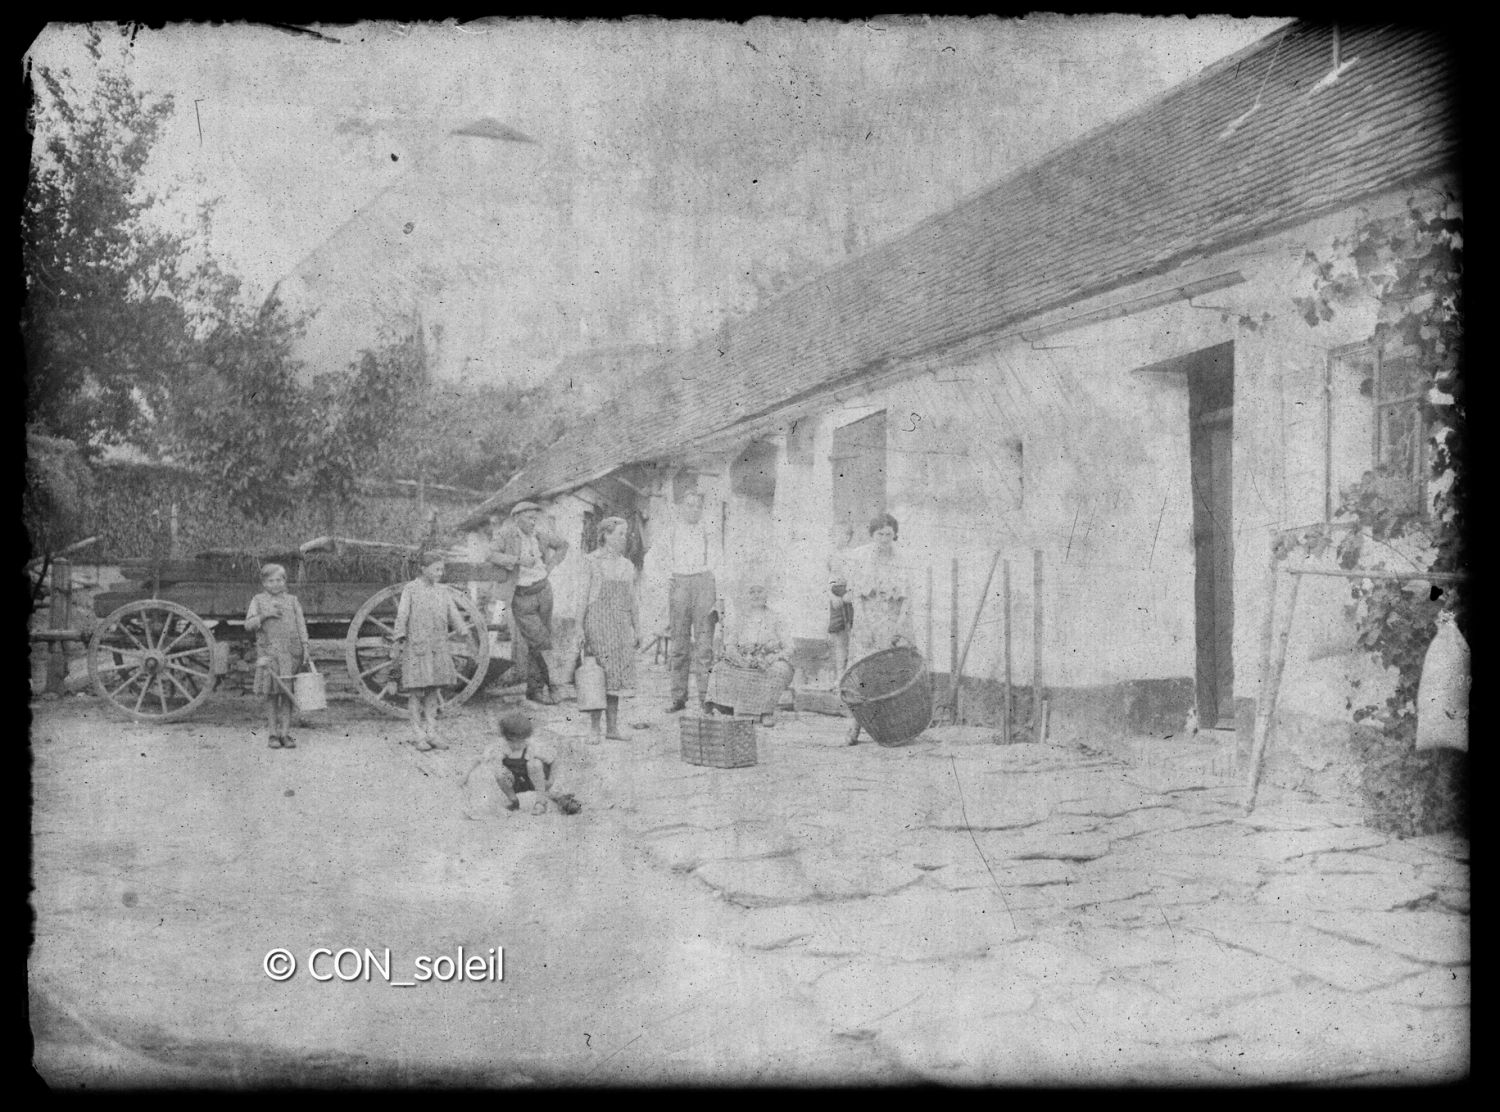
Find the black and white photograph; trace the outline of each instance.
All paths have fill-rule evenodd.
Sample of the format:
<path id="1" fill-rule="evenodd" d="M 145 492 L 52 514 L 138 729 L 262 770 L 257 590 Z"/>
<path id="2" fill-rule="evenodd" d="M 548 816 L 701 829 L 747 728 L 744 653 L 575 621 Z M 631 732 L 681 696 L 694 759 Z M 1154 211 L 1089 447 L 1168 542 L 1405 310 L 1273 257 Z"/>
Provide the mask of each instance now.
<path id="1" fill-rule="evenodd" d="M 21 160 L 24 589 L 29 602 L 29 1068 L 52 1091 L 1394 1086 L 1463 1084 L 1470 1076 L 1470 573 L 1464 331 L 1465 68 L 1458 25 L 1280 17 L 1032 14 L 993 16 L 41 24 L 21 63 L 29 155 Z"/>

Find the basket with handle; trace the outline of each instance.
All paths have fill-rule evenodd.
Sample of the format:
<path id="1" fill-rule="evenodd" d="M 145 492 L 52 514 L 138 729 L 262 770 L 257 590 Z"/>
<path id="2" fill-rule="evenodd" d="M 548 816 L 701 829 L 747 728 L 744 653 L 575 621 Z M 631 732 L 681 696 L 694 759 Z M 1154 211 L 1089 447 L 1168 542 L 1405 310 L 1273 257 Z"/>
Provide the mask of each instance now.
<path id="1" fill-rule="evenodd" d="M 709 676 L 706 700 L 712 703 L 733 708 L 737 714 L 756 716 L 773 713 L 776 709 L 781 694 L 791 682 L 793 671 L 791 665 L 778 660 L 766 671 L 731 664 L 722 659 L 714 664 Z"/>
<path id="2" fill-rule="evenodd" d="M 906 645 L 875 652 L 851 664 L 840 681 L 840 695 L 859 725 L 877 742 L 883 745 L 897 745 L 917 736 L 930 725 L 932 712 L 932 686 L 925 660 L 917 650 Z"/>

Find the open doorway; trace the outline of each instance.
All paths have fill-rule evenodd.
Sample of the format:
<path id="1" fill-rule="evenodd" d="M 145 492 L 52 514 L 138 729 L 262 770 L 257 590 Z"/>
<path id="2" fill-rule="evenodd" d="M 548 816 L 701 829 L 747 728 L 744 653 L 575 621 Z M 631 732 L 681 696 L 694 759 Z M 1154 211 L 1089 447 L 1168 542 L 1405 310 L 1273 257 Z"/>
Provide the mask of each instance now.
<path id="1" fill-rule="evenodd" d="M 886 510 L 886 412 L 883 410 L 834 430 L 831 458 L 832 472 L 832 546 L 835 550 L 865 542 L 868 523 L 875 516 Z"/>
<path id="2" fill-rule="evenodd" d="M 1233 554 L 1232 479 L 1234 383 L 1232 342 L 1194 353 L 1185 360 L 1188 386 L 1195 577 L 1196 702 L 1201 727 L 1232 728 L 1234 722 L 1233 667 Z"/>

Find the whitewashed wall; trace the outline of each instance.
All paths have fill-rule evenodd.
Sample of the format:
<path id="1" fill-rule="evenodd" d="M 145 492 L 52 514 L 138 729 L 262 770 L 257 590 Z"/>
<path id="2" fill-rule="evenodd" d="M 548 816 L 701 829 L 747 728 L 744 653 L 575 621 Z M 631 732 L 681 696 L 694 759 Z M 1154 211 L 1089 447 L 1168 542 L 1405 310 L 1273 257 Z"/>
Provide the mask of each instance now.
<path id="1" fill-rule="evenodd" d="M 1347 375 L 1332 382 L 1331 474 L 1324 448 L 1330 405 L 1324 379 L 1330 353 L 1371 337 L 1374 305 L 1348 305 L 1330 322 L 1309 328 L 1290 299 L 1304 288 L 1303 260 L 1310 249 L 1324 257 L 1367 216 L 1401 211 L 1413 191 L 1402 192 L 1074 307 L 1077 315 L 1234 270 L 1246 281 L 1195 299 L 1047 335 L 1034 343 L 1016 337 L 986 352 L 866 394 L 854 394 L 786 423 L 775 440 L 775 494 L 771 504 L 732 492 L 729 466 L 745 445 L 726 441 L 723 451 L 667 461 L 696 468 L 712 535 L 725 535 L 720 592 L 732 602 L 747 575 L 769 580 L 772 602 L 797 637 L 825 637 L 833 491 L 830 457 L 835 429 L 883 409 L 887 414 L 887 501 L 901 525 L 900 547 L 913 575 L 917 635 L 936 672 L 951 670 L 952 560 L 958 559 L 957 642 L 962 651 L 995 553 L 1010 564 L 1011 676 L 1023 686 L 1033 678 L 1033 621 L 1039 601 L 1044 620 L 1043 679 L 1048 687 L 1085 687 L 1131 680 L 1193 677 L 1195 669 L 1194 551 L 1187 385 L 1184 374 L 1142 371 L 1163 361 L 1232 341 L 1235 379 L 1233 470 L 1235 696 L 1256 697 L 1271 531 L 1321 522 L 1329 484 L 1335 494 L 1371 466 L 1371 403 Z M 1289 711 L 1340 716 L 1351 678 L 1378 688 L 1383 674 L 1352 646 L 1347 581 L 1309 578 L 1303 581 L 1280 704 Z M 1004 665 L 1002 571 L 997 568 L 963 670 L 967 677 L 1000 678 Z M 666 626 L 666 576 L 658 549 L 648 553 L 641 591 L 645 625 Z M 663 481 L 647 512 L 654 528 L 667 519 L 669 480 Z M 1033 586 L 1033 551 L 1042 552 L 1043 586 L 1039 600 Z"/>
<path id="2" fill-rule="evenodd" d="M 1366 215 L 1403 206 L 1407 191 L 1349 212 L 1200 264 L 1185 275 L 1117 291 L 1104 301 L 1118 303 L 1174 284 L 1238 269 L 1247 281 L 1201 298 L 1054 334 L 1034 344 L 1016 339 L 985 354 L 867 395 L 853 396 L 813 416 L 780 452 L 773 527 L 785 568 L 781 604 L 800 636 L 823 636 L 832 498 L 830 454 L 834 428 L 886 410 L 888 508 L 902 522 L 900 543 L 917 589 L 917 632 L 937 671 L 950 669 L 951 561 L 958 558 L 958 643 L 962 651 L 995 550 L 1011 564 L 1011 671 L 1016 684 L 1029 684 L 1032 677 L 1033 549 L 1043 553 L 1044 681 L 1048 686 L 1084 686 L 1195 674 L 1194 564 L 1187 387 L 1184 374 L 1140 373 L 1140 368 L 1226 342 L 1234 343 L 1234 640 L 1236 697 L 1256 696 L 1271 531 L 1322 521 L 1327 483 L 1337 492 L 1371 466 L 1371 404 L 1349 377 L 1333 376 L 1332 476 L 1325 461 L 1325 370 L 1331 351 L 1370 338 L 1374 306 L 1347 306 L 1331 321 L 1311 329 L 1292 306 L 1309 248 L 1323 256 Z M 1340 714 L 1350 678 L 1378 685 L 1381 672 L 1353 649 L 1346 581 L 1308 578 L 1302 584 L 1281 704 L 1289 710 Z M 999 677 L 1003 671 L 1002 573 L 997 570 L 965 666 L 966 676 Z"/>

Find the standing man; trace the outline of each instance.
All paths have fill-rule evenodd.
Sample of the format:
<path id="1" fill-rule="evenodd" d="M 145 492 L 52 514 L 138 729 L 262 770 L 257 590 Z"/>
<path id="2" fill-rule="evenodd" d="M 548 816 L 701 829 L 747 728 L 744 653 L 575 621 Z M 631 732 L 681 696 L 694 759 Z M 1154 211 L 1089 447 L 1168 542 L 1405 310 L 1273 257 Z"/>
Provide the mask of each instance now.
<path id="1" fill-rule="evenodd" d="M 708 534 L 702 522 L 704 499 L 698 490 L 688 492 L 679 502 L 667 536 L 667 558 L 670 575 L 669 598 L 669 617 L 671 701 L 666 713 L 674 713 L 686 708 L 689 690 L 689 670 L 694 675 L 698 701 L 706 694 L 707 673 L 712 661 L 712 619 L 717 603 L 716 580 L 710 563 Z"/>
<path id="2" fill-rule="evenodd" d="M 550 692 L 550 677 L 542 652 L 552 647 L 550 624 L 554 602 L 548 573 L 567 556 L 568 543 L 538 523 L 541 508 L 534 502 L 524 501 L 516 504 L 507 521 L 496 531 L 488 559 L 505 573 L 496 588 L 500 599 L 509 606 L 518 643 L 513 645 L 513 661 L 517 666 L 524 659 L 526 663 L 527 698 L 543 705 L 555 705 L 556 699 Z"/>

